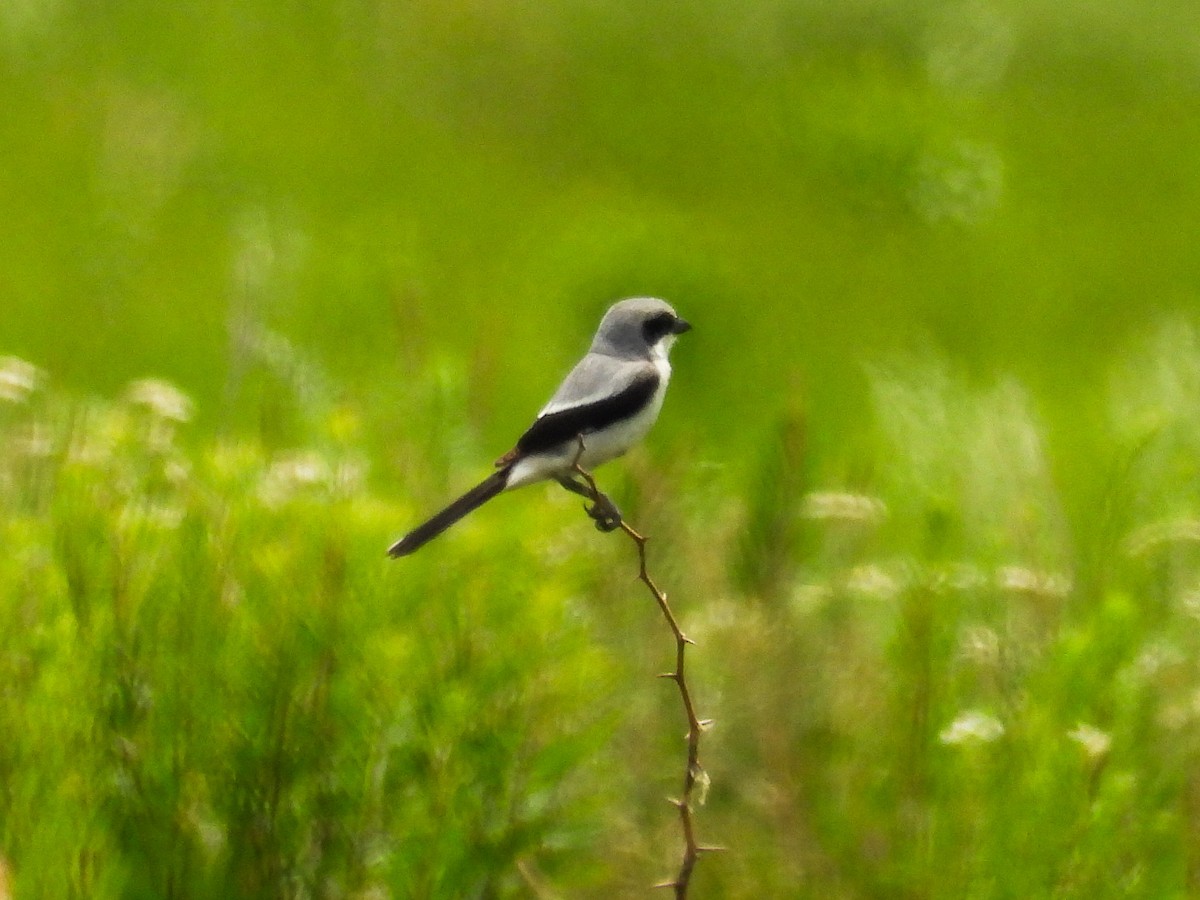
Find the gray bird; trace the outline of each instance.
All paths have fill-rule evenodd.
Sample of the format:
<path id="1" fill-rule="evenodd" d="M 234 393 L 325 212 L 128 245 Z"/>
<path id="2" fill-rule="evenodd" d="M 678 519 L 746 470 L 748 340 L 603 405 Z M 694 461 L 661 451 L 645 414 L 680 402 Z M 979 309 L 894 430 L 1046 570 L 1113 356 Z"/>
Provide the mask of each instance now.
<path id="1" fill-rule="evenodd" d="M 604 315 L 588 352 L 574 367 L 515 447 L 495 462 L 496 472 L 388 548 L 390 557 L 408 556 L 484 503 L 502 492 L 552 478 L 573 492 L 591 498 L 589 488 L 574 476 L 574 462 L 589 470 L 623 454 L 644 437 L 659 415 L 671 373 L 668 353 L 677 336 L 691 329 L 663 299 L 632 298 L 617 302 Z M 612 529 L 621 522 L 614 508 L 604 512 L 592 512 L 600 528 Z M 579 436 L 583 436 L 584 450 L 579 456 Z"/>

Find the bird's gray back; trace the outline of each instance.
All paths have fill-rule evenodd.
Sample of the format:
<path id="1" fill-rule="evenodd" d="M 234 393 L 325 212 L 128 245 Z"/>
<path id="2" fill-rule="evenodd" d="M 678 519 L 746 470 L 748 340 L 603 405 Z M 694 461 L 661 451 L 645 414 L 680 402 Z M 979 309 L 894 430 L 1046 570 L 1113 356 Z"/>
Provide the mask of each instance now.
<path id="1" fill-rule="evenodd" d="M 565 409 L 597 402 L 621 392 L 640 378 L 657 374 L 656 367 L 645 354 L 640 358 L 623 358 L 613 355 L 588 352 L 568 374 L 549 401 L 540 412 L 539 417 Z"/>

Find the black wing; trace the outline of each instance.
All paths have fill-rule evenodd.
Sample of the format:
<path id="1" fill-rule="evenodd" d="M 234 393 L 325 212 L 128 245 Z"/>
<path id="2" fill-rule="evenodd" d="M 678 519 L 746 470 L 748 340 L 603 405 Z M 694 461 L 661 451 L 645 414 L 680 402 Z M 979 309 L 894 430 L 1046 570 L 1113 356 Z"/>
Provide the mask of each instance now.
<path id="1" fill-rule="evenodd" d="M 659 386 L 660 378 L 656 371 L 649 369 L 619 392 L 599 400 L 577 406 L 557 410 L 539 417 L 517 442 L 516 451 L 521 455 L 534 454 L 551 450 L 575 439 L 579 435 L 599 430 L 634 416 L 646 406 Z"/>

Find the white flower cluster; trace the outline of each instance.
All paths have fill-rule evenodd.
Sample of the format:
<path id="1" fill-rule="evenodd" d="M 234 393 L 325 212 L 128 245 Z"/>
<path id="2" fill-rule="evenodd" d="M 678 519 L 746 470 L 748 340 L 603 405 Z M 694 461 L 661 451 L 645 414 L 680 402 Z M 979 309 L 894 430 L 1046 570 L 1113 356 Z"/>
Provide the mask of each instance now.
<path id="1" fill-rule="evenodd" d="M 874 497 L 846 492 L 827 491 L 809 493 L 803 498 L 800 513 L 804 518 L 820 521 L 832 521 L 873 525 L 882 521 L 887 516 L 887 508 L 883 501 Z"/>
<path id="2" fill-rule="evenodd" d="M 994 716 L 978 710 L 969 710 L 962 713 L 940 732 L 938 738 L 941 743 L 947 745 L 960 745 L 974 743 L 990 743 L 1001 737 L 1006 732 L 1002 722 Z"/>
<path id="3" fill-rule="evenodd" d="M 44 375 L 38 367 L 22 359 L 12 356 L 2 356 L 0 360 L 0 401 L 15 404 L 24 403 L 44 383 Z"/>
<path id="4" fill-rule="evenodd" d="M 184 423 L 190 420 L 192 415 L 192 402 L 190 398 L 171 383 L 161 379 L 148 378 L 132 382 L 126 390 L 126 399 L 131 405 L 144 409 L 153 415 L 161 419 L 179 423 Z"/>

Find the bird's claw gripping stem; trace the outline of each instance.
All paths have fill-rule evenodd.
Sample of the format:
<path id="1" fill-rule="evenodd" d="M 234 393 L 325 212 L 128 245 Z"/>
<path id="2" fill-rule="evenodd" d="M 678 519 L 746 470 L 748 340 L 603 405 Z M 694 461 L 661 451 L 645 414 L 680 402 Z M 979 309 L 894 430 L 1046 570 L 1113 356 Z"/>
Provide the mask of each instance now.
<path id="1" fill-rule="evenodd" d="M 596 528 L 602 532 L 610 532 L 619 528 L 623 521 L 620 512 L 607 496 L 598 492 L 596 498 L 591 506 L 585 506 L 585 512 L 594 520 Z"/>

